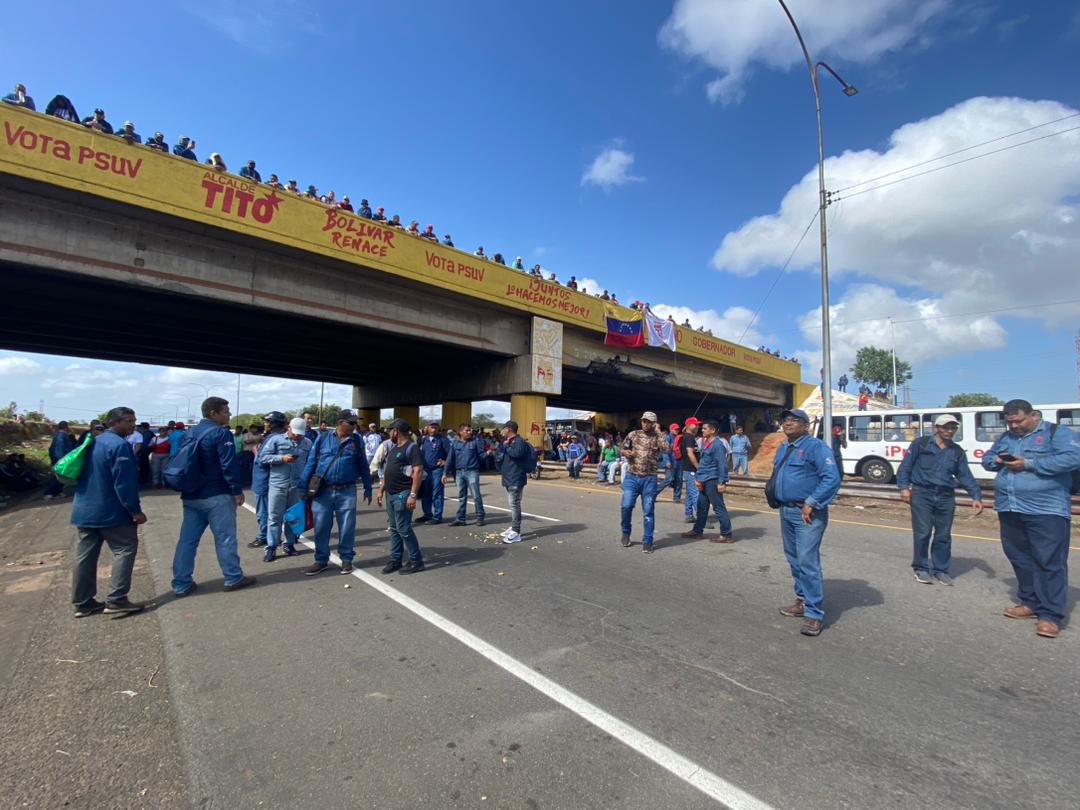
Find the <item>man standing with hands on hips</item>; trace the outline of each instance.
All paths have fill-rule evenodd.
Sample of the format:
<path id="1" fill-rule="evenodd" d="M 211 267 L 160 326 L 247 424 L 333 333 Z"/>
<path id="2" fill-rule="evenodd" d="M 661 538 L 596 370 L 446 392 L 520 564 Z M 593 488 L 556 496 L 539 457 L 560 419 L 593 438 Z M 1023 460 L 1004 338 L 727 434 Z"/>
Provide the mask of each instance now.
<path id="1" fill-rule="evenodd" d="M 960 424 L 957 417 L 943 413 L 933 422 L 934 435 L 917 438 L 912 442 L 897 471 L 897 482 L 903 502 L 910 505 L 914 538 L 914 554 L 912 566 L 915 580 L 922 584 L 933 584 L 935 579 L 946 586 L 954 584 L 949 572 L 951 554 L 951 531 L 955 510 L 955 488 L 958 482 L 967 492 L 972 501 L 975 516 L 982 513 L 981 490 L 970 470 L 965 452 L 952 441 Z M 932 536 L 933 540 L 932 565 L 930 554 Z"/>
<path id="2" fill-rule="evenodd" d="M 823 627 L 823 580 L 820 558 L 820 546 L 828 521 L 828 505 L 838 493 L 841 481 L 831 449 L 821 440 L 809 435 L 809 418 L 804 410 L 789 409 L 781 412 L 781 428 L 788 440 L 777 450 L 772 477 L 766 487 L 767 496 L 779 509 L 784 551 L 792 572 L 796 601 L 792 604 L 779 609 L 783 616 L 804 618 L 800 632 L 808 636 L 819 636 Z"/>
<path id="3" fill-rule="evenodd" d="M 411 427 L 405 420 L 398 418 L 390 424 L 389 433 L 392 444 L 387 453 L 385 467 L 376 501 L 381 507 L 385 498 L 391 536 L 391 560 L 382 570 L 383 575 L 399 571 L 403 574 L 411 574 L 423 571 L 425 567 L 420 547 L 412 525 L 412 516 L 424 475 L 424 466 L 421 453 L 417 445 L 411 438 Z M 403 566 L 402 561 L 405 549 L 409 554 L 409 562 Z"/>

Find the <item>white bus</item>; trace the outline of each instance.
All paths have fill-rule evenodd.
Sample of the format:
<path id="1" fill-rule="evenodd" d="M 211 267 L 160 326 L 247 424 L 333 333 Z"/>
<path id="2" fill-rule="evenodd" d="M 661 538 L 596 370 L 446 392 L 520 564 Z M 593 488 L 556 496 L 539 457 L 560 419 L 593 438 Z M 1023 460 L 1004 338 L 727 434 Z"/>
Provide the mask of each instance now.
<path id="1" fill-rule="evenodd" d="M 914 439 L 924 435 L 933 436 L 933 421 L 942 414 L 952 414 L 961 421 L 953 440 L 966 452 L 972 473 L 978 478 L 991 477 L 980 465 L 984 455 L 1006 428 L 1001 406 L 959 408 L 903 409 L 833 413 L 833 425 L 839 425 L 847 441 L 847 447 L 842 449 L 843 469 L 844 474 L 859 476 L 870 483 L 889 483 L 893 481 L 900 463 Z M 1080 425 L 1080 403 L 1035 405 L 1045 420 L 1079 429 Z"/>

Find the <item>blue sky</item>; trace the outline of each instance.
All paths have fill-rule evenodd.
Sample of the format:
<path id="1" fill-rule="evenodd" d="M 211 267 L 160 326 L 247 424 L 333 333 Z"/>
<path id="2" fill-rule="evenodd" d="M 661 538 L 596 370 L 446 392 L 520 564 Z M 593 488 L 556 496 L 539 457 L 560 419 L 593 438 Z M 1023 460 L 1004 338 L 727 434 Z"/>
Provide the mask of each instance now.
<path id="1" fill-rule="evenodd" d="M 195 137 L 200 158 L 219 151 L 234 170 L 253 157 L 262 171 L 360 199 L 452 234 L 459 247 L 495 251 L 615 290 L 624 301 L 640 298 L 737 340 L 813 214 L 816 203 L 816 147 L 812 93 L 798 47 L 778 4 L 756 0 L 685 0 L 673 3 L 598 2 L 341 4 L 269 1 L 259 4 L 129 4 L 122 13 L 86 14 L 84 3 L 56 2 L 23 8 L 19 27 L 1 33 L 9 82 L 23 81 L 42 109 L 53 93 L 68 94 L 82 115 L 101 105 L 115 125 L 130 117 L 141 132 Z M 934 405 L 962 389 L 1055 402 L 1077 400 L 1075 340 L 1080 304 L 1041 305 L 1080 298 L 1080 132 L 1075 131 L 838 202 L 830 208 L 835 376 L 849 364 L 858 345 L 890 343 L 891 329 L 869 318 L 896 317 L 897 353 L 914 361 L 913 399 Z M 861 89 L 853 99 L 823 76 L 828 187 L 835 189 L 1079 111 L 1080 9 L 1075 4 L 922 0 L 791 0 L 811 50 Z M 0 396 L 27 405 L 100 411 L 125 395 L 138 410 L 168 412 L 178 399 L 173 386 L 217 381 L 211 374 L 0 352 Z M 744 340 L 800 356 L 808 380 L 820 365 L 817 233 L 812 229 Z M 286 408 L 310 402 L 315 384 L 250 378 L 252 404 Z M 1080 123 L 1074 118 L 959 155 L 969 156 Z"/>

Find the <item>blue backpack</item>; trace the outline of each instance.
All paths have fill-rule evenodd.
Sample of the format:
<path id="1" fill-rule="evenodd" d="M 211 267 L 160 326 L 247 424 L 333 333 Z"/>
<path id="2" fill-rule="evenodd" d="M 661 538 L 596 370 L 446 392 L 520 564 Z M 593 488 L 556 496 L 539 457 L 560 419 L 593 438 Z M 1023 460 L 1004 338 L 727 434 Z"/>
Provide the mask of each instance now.
<path id="1" fill-rule="evenodd" d="M 163 471 L 163 479 L 168 487 L 183 494 L 189 494 L 197 491 L 204 486 L 205 480 L 198 456 L 198 448 L 202 437 L 195 439 L 190 434 L 186 434 L 182 439 L 179 451 L 168 461 Z"/>

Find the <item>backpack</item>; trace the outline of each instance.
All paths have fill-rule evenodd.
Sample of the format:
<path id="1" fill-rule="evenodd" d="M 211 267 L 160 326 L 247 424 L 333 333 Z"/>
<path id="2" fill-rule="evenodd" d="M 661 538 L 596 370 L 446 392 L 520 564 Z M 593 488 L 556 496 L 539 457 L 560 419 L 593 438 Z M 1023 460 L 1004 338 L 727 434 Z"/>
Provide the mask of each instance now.
<path id="1" fill-rule="evenodd" d="M 527 458 L 523 460 L 523 468 L 526 475 L 531 475 L 536 471 L 538 460 L 536 448 L 529 442 L 522 439 L 529 450 L 529 454 Z"/>
<path id="2" fill-rule="evenodd" d="M 680 434 L 675 437 L 673 448 L 673 454 L 675 459 L 681 461 L 683 457 L 682 448 L 682 442 L 683 436 Z"/>
<path id="3" fill-rule="evenodd" d="M 1070 472 L 1071 478 L 1070 495 L 1080 495 L 1080 469 L 1075 469 Z M 1055 432 L 1058 426 L 1057 423 L 1050 423 L 1050 440 L 1052 443 Z"/>
<path id="4" fill-rule="evenodd" d="M 202 437 L 195 439 L 188 434 L 181 441 L 180 449 L 167 463 L 163 471 L 163 479 L 168 487 L 183 494 L 190 494 L 197 491 L 205 485 L 205 478 L 198 457 L 198 448 Z"/>

